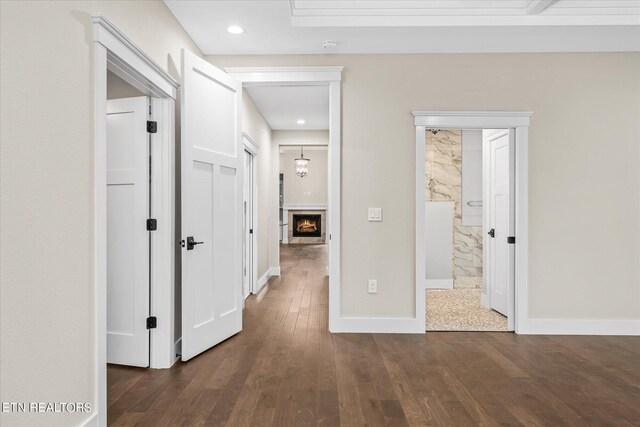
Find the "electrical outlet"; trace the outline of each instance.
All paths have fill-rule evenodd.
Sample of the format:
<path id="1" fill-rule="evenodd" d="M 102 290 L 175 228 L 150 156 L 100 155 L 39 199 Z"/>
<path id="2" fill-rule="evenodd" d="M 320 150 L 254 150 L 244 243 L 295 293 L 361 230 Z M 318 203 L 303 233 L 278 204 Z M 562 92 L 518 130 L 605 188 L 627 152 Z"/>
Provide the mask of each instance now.
<path id="1" fill-rule="evenodd" d="M 372 207 L 368 208 L 368 221 L 371 222 L 381 222 L 382 220 L 382 208 L 370 208 Z"/>
<path id="2" fill-rule="evenodd" d="M 377 294 L 377 280 L 370 279 L 368 282 L 368 293 L 373 294 Z"/>

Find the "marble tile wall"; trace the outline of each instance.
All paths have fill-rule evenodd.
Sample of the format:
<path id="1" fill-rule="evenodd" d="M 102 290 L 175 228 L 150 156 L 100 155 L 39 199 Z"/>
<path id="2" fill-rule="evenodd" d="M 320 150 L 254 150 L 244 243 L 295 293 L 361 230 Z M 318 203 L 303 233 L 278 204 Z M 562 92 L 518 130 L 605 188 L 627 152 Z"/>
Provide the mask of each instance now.
<path id="1" fill-rule="evenodd" d="M 426 148 L 425 201 L 454 201 L 453 236 L 453 268 L 454 288 L 482 288 L 482 227 L 472 227 L 462 226 L 461 211 L 461 158 L 462 154 L 461 131 L 443 130 L 434 134 L 428 130 L 426 137 Z"/>

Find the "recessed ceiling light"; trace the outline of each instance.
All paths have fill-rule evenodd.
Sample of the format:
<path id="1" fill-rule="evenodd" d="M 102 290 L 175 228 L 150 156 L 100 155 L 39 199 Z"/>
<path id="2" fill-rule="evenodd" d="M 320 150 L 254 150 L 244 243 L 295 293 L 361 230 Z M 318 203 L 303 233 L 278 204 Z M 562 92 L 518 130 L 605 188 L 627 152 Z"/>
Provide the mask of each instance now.
<path id="1" fill-rule="evenodd" d="M 297 124 L 302 125 L 303 125 L 307 122 L 304 121 L 306 120 L 301 119 L 297 120 Z"/>
<path id="2" fill-rule="evenodd" d="M 241 27 L 236 25 L 232 25 L 227 28 L 227 31 L 232 34 L 242 34 L 244 31 L 245 30 Z"/>

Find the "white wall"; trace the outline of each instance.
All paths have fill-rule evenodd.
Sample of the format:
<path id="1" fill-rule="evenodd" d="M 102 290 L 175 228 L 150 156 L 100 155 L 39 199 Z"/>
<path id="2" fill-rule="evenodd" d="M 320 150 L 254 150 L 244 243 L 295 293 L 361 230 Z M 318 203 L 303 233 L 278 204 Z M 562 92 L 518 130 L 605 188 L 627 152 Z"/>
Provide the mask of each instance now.
<path id="1" fill-rule="evenodd" d="M 342 315 L 360 317 L 413 316 L 415 307 L 414 268 L 415 128 L 411 110 L 521 110 L 534 112 L 530 132 L 530 202 L 529 307 L 531 317 L 559 319 L 640 319 L 640 112 L 640 53 L 578 53 L 574 54 L 473 54 L 210 56 L 206 59 L 220 66 L 304 66 L 343 65 L 342 122 Z M 383 223 L 367 223 L 368 206 L 383 207 Z M 378 278 L 378 295 L 367 295 L 367 278 Z"/>
<path id="2" fill-rule="evenodd" d="M 258 280 L 273 267 L 279 267 L 279 227 L 278 204 L 278 145 L 272 142 L 272 132 L 268 125 L 246 90 L 243 90 L 243 131 L 260 146 L 260 150 L 255 160 L 257 164 L 257 207 L 258 218 L 257 237 L 258 259 Z"/>
<path id="3" fill-rule="evenodd" d="M 0 393 L 3 402 L 95 402 L 95 370 L 94 279 L 93 102 L 93 30 L 89 14 L 102 13 L 168 72 L 179 80 L 180 48 L 202 54 L 162 2 L 86 1 L 1 1 L 0 6 L 0 124 L 0 177 L 2 184 L 0 191 L 0 284 Z M 87 419 L 87 414 L 15 414 L 1 413 L 0 424 L 5 425 L 77 425 Z"/>

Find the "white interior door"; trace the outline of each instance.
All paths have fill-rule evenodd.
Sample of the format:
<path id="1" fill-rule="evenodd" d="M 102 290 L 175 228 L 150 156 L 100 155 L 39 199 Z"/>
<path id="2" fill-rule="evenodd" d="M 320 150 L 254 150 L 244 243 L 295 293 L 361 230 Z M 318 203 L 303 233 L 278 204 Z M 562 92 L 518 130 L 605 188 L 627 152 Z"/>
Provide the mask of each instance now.
<path id="1" fill-rule="evenodd" d="M 490 162 L 489 180 L 490 190 L 490 202 L 489 237 L 490 287 L 490 304 L 491 308 L 507 316 L 511 317 L 513 313 L 514 255 L 513 245 L 508 242 L 509 236 L 514 236 L 514 168 L 513 131 L 504 130 L 496 133 L 489 138 Z"/>
<path id="2" fill-rule="evenodd" d="M 190 52 L 182 50 L 182 157 L 181 181 L 183 246 L 182 255 L 182 359 L 186 361 L 240 331 L 242 327 L 242 269 L 243 225 L 242 220 L 243 164 L 244 160 L 241 136 L 241 86 L 236 80 Z"/>
<path id="3" fill-rule="evenodd" d="M 246 299 L 249 295 L 253 286 L 252 282 L 253 272 L 253 190 L 253 155 L 244 149 L 244 179 L 243 202 L 244 226 L 243 231 L 244 235 L 243 254 L 243 297 Z"/>
<path id="4" fill-rule="evenodd" d="M 144 367 L 149 366 L 149 332 L 146 327 L 146 319 L 149 313 L 149 236 L 145 226 L 149 211 L 149 143 L 146 128 L 149 101 L 147 97 L 107 100 L 107 363 Z"/>

